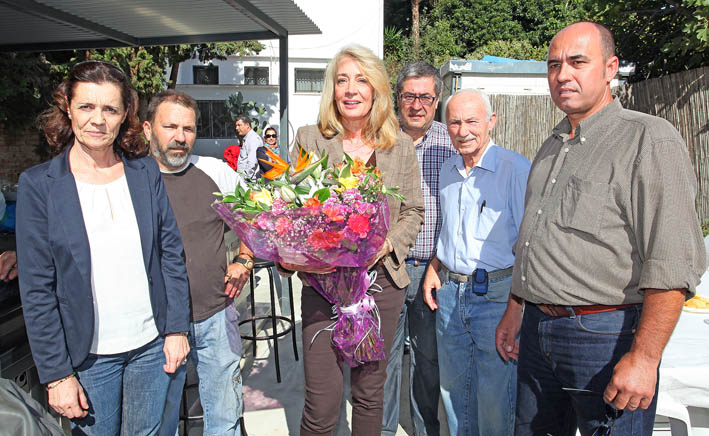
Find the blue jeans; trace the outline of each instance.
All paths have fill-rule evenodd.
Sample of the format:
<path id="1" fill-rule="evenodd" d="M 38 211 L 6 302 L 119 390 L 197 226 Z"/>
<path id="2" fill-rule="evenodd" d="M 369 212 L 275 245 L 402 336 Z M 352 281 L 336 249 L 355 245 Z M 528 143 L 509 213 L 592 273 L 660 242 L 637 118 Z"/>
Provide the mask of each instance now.
<path id="1" fill-rule="evenodd" d="M 394 436 L 398 429 L 400 406 L 400 394 L 403 352 L 407 325 L 411 345 L 409 381 L 410 412 L 415 436 L 438 436 L 440 425 L 438 419 L 439 385 L 437 345 L 435 332 L 436 314 L 424 303 L 421 288 L 427 265 L 415 266 L 407 263 L 406 270 L 411 280 L 399 318 L 387 367 L 387 378 L 384 389 L 383 421 L 382 436 Z"/>
<path id="2" fill-rule="evenodd" d="M 149 343 L 133 351 L 110 355 L 100 355 L 90 354 L 87 358 L 76 370 L 78 379 L 87 397 L 89 404 L 88 414 L 85 418 L 72 420 L 71 425 L 73 435 L 109 436 L 128 435 L 156 435 L 159 429 L 169 382 L 169 377 L 164 371 L 165 356 L 163 351 L 164 339 L 159 337 Z"/>
<path id="3" fill-rule="evenodd" d="M 195 365 L 199 381 L 199 392 L 204 418 L 204 436 L 221 435 L 237 436 L 241 434 L 239 420 L 243 412 L 242 383 L 240 370 L 241 348 L 241 340 L 236 325 L 238 318 L 234 305 L 230 304 L 227 308 L 206 319 L 191 323 L 189 339 L 191 349 L 188 357 Z M 186 365 L 182 365 L 170 380 L 170 384 L 161 435 L 176 435 L 179 421 L 179 408 L 186 375 Z"/>
<path id="4" fill-rule="evenodd" d="M 518 396 L 516 416 L 516 435 L 525 436 L 550 434 L 554 436 L 573 436 L 578 426 L 582 435 L 591 435 L 597 427 L 607 423 L 605 404 L 602 395 L 612 375 L 613 369 L 621 357 L 629 351 L 641 314 L 641 305 L 619 310 L 571 317 L 552 317 L 545 315 L 534 305 L 526 304 L 521 331 L 518 370 Z M 648 410 L 627 411 L 613 424 L 613 435 L 651 436 L 653 427 L 657 397 L 657 391 Z M 561 388 L 584 389 L 593 393 L 565 390 Z"/>
<path id="5" fill-rule="evenodd" d="M 511 284 L 511 276 L 490 279 L 487 295 L 477 295 L 472 292 L 472 284 L 447 280 L 437 292 L 438 313 L 436 327 L 440 374 L 441 396 L 447 414 L 450 434 L 458 436 L 509 436 L 513 433 L 516 392 L 516 380 L 517 366 L 512 360 L 505 362 L 497 352 L 495 344 L 495 330 L 505 310 Z"/>

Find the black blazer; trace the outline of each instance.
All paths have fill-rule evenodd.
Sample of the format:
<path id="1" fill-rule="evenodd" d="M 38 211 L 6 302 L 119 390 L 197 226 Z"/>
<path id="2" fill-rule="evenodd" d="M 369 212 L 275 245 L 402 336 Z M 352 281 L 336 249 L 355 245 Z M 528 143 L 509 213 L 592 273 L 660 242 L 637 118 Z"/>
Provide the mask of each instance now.
<path id="1" fill-rule="evenodd" d="M 94 331 L 93 300 L 91 286 L 91 262 L 88 240 L 75 181 L 69 167 L 68 154 L 70 146 L 60 156 L 22 172 L 19 180 L 16 221 L 16 233 L 20 291 L 25 321 L 33 357 L 42 383 L 53 381 L 68 375 L 85 360 L 89 352 Z M 148 277 L 152 310 L 159 334 L 189 331 L 189 292 L 181 238 L 157 164 L 152 157 L 134 159 L 123 158 L 125 174 L 138 224 L 146 273 Z M 116 277 L 121 275 L 121 264 L 116 264 Z"/>

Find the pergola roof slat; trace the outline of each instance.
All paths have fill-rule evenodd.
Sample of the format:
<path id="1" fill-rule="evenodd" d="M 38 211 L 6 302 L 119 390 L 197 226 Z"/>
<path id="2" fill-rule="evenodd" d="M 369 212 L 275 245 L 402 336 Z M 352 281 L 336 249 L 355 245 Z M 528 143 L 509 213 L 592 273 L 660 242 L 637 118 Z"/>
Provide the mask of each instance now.
<path id="1" fill-rule="evenodd" d="M 119 2 L 112 0 L 0 0 L 0 51 L 24 51 L 55 50 L 166 44 L 197 43 L 260 39 L 273 39 L 293 35 L 322 33 L 292 0 L 123 0 Z"/>

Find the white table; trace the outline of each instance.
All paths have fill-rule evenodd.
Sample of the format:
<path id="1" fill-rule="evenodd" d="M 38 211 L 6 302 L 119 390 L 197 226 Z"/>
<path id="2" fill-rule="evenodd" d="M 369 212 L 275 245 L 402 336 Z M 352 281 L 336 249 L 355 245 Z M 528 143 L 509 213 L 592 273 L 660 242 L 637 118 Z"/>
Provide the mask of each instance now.
<path id="1" fill-rule="evenodd" d="M 657 414 L 669 417 L 673 436 L 709 436 L 709 310 L 692 312 L 687 307 L 682 313 L 674 332 L 666 347 L 660 369 L 660 378 Z M 705 297 L 709 296 L 709 272 L 704 274 L 702 282 L 698 289 L 698 293 Z"/>

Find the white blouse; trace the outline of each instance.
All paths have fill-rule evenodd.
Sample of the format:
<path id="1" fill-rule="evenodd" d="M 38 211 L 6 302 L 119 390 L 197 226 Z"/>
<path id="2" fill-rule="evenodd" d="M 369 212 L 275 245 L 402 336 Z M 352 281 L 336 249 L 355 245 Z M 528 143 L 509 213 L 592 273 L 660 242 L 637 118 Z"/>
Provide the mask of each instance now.
<path id="1" fill-rule="evenodd" d="M 148 343 L 158 336 L 150 300 L 148 279 L 144 263 L 138 226 L 125 174 L 118 179 L 106 184 L 97 185 L 76 181 L 84 221 L 90 247 L 91 267 L 91 281 L 94 304 L 94 331 L 90 352 L 94 354 L 113 354 L 133 350 Z"/>

